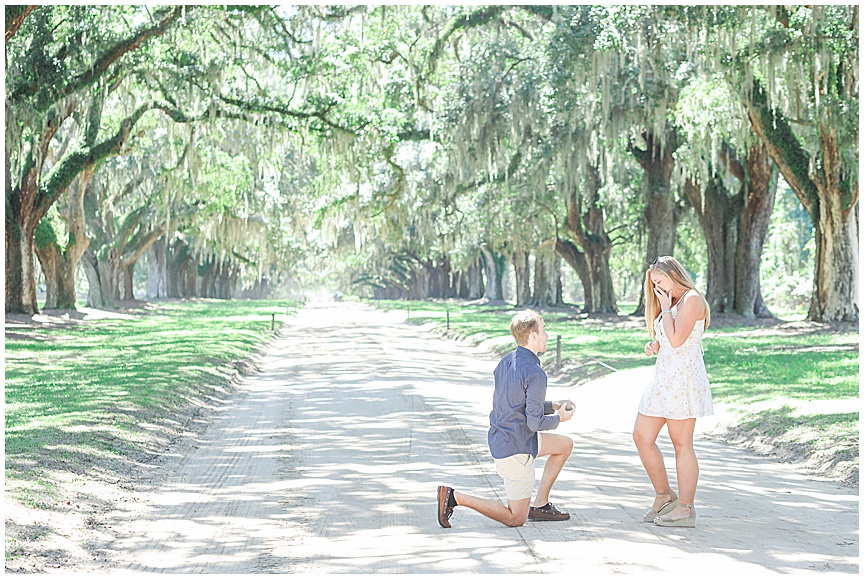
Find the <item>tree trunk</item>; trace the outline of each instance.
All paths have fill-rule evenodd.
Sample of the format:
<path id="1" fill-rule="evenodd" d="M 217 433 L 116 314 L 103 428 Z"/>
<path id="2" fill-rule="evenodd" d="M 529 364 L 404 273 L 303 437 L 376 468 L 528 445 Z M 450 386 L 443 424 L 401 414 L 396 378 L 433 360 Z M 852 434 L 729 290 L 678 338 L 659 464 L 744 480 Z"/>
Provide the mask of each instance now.
<path id="1" fill-rule="evenodd" d="M 178 298 L 186 296 L 185 289 L 185 279 L 186 271 L 192 259 L 189 245 L 179 238 L 175 238 L 168 245 L 166 252 L 166 285 L 168 297 Z"/>
<path id="2" fill-rule="evenodd" d="M 535 254 L 534 281 L 534 291 L 531 303 L 539 307 L 546 306 L 562 306 L 562 291 L 560 273 L 560 257 L 553 251 L 539 249 Z"/>
<path id="3" fill-rule="evenodd" d="M 6 278 L 6 313 L 16 313 L 35 314 L 39 312 L 36 297 L 35 270 L 36 259 L 34 254 L 33 233 L 27 219 L 16 222 L 13 217 L 12 232 L 7 218 L 7 238 L 5 270 Z"/>
<path id="4" fill-rule="evenodd" d="M 513 254 L 513 262 L 515 270 L 516 296 L 516 307 L 523 307 L 529 303 L 531 297 L 529 271 L 529 252 L 517 251 Z"/>
<path id="5" fill-rule="evenodd" d="M 605 214 L 600 202 L 600 189 L 602 185 L 598 169 L 590 165 L 587 169 L 587 198 L 588 202 L 585 213 L 582 217 L 583 229 L 583 247 L 586 258 L 592 290 L 592 303 L 586 303 L 586 311 L 593 313 L 617 313 L 617 307 L 612 279 L 610 262 L 612 242 L 605 228 Z"/>
<path id="6" fill-rule="evenodd" d="M 82 260 L 85 267 L 85 273 L 88 279 L 89 287 L 86 305 L 93 308 L 115 307 L 116 284 L 114 280 L 115 276 L 112 265 L 112 260 L 103 258 L 88 248 Z"/>
<path id="7" fill-rule="evenodd" d="M 92 167 L 81 171 L 69 187 L 67 193 L 68 201 L 65 214 L 60 216 L 65 218 L 68 235 L 68 240 L 65 249 L 61 246 L 50 222 L 43 218 L 34 237 L 36 253 L 46 279 L 46 309 L 75 309 L 77 300 L 75 285 L 75 274 L 77 267 L 90 243 L 87 231 L 84 207 L 84 194 L 96 170 Z"/>
<path id="8" fill-rule="evenodd" d="M 506 263 L 504 256 L 497 256 L 485 246 L 480 246 L 484 260 L 484 270 L 486 277 L 484 297 L 490 302 L 499 301 L 503 301 L 503 286 L 502 279 Z"/>
<path id="9" fill-rule="evenodd" d="M 200 297 L 206 298 L 210 298 L 214 297 L 214 286 L 213 281 L 214 277 L 215 261 L 215 257 L 210 257 L 206 262 L 199 267 L 199 273 L 201 278 L 200 285 Z"/>
<path id="10" fill-rule="evenodd" d="M 155 299 L 168 297 L 167 240 L 163 237 L 156 241 L 150 248 L 148 254 L 148 278 L 146 296 L 149 299 Z"/>
<path id="11" fill-rule="evenodd" d="M 735 198 L 731 197 L 721 182 L 715 178 L 703 189 L 688 178 L 683 189 L 698 218 L 706 241 L 708 262 L 706 298 L 713 313 L 731 312 L 735 301 L 735 247 L 737 243 L 737 225 L 741 203 L 740 196 Z"/>
<path id="12" fill-rule="evenodd" d="M 555 290 L 555 304 L 563 306 L 564 304 L 563 289 L 563 284 L 561 278 L 561 257 L 553 251 L 551 259 L 552 268 L 551 269 L 553 277 Z"/>
<path id="13" fill-rule="evenodd" d="M 818 206 L 818 218 L 814 232 L 816 244 L 814 296 L 811 301 L 808 318 L 820 322 L 856 322 L 859 318 L 859 306 L 857 302 L 858 272 L 858 236 L 857 211 L 844 211 L 838 196 L 820 192 L 820 202 Z"/>
<path id="14" fill-rule="evenodd" d="M 45 309 L 75 309 L 77 300 L 75 286 L 75 270 L 77 263 L 73 265 L 67 254 L 62 252 L 56 243 L 50 243 L 41 249 L 37 249 L 37 253 L 46 281 L 46 296 Z"/>
<path id="15" fill-rule="evenodd" d="M 618 311 L 617 306 L 609 261 L 611 250 L 611 244 L 603 251 L 586 252 L 586 257 L 589 275 L 589 281 L 592 286 L 591 294 L 592 298 L 591 304 L 587 303 L 587 293 L 586 297 L 586 311 L 593 313 L 614 313 Z"/>
<path id="16" fill-rule="evenodd" d="M 452 269 L 450 257 L 445 254 L 441 256 L 440 278 L 441 296 L 443 298 L 451 298 L 456 297 L 456 288 L 454 283 L 455 281 Z"/>
<path id="17" fill-rule="evenodd" d="M 577 274 L 582 284 L 586 304 L 593 303 L 593 286 L 588 264 L 584 254 L 578 249 L 574 243 L 568 240 L 560 238 L 556 238 L 554 244 L 554 250 Z"/>
<path id="18" fill-rule="evenodd" d="M 748 153 L 746 174 L 741 175 L 742 187 L 740 198 L 742 202 L 737 223 L 738 239 L 735 255 L 736 272 L 734 306 L 735 311 L 746 318 L 761 317 L 772 317 L 761 293 L 760 272 L 764 243 L 769 227 L 776 195 L 778 171 L 768 155 L 767 148 L 761 145 L 752 147 Z"/>
<path id="19" fill-rule="evenodd" d="M 741 93 L 753 130 L 764 142 L 770 156 L 813 220 L 816 245 L 814 288 L 808 318 L 817 322 L 859 321 L 858 286 L 858 242 L 857 219 L 858 191 L 857 172 L 844 169 L 834 120 L 829 110 L 817 121 L 815 134 L 819 147 L 815 154 L 806 152 L 782 112 L 770 106 L 765 90 L 757 80 L 752 80 L 752 89 Z M 743 70 L 738 70 L 739 80 L 744 76 Z"/>
<path id="20" fill-rule="evenodd" d="M 181 293 L 183 297 L 203 297 L 203 278 L 199 283 L 199 273 L 200 269 L 199 262 L 199 256 L 195 254 L 190 254 L 189 258 L 186 262 L 181 272 Z"/>
<path id="21" fill-rule="evenodd" d="M 645 151 L 631 146 L 630 151 L 645 172 L 645 185 L 647 200 L 644 215 L 648 235 L 643 272 L 660 256 L 673 255 L 674 251 L 676 227 L 675 206 L 671 188 L 671 178 L 674 165 L 674 154 L 680 144 L 673 130 L 667 130 L 665 146 L 653 132 L 647 131 L 643 134 L 646 144 Z M 634 315 L 643 315 L 645 306 L 644 286 L 640 285 L 640 300 Z"/>
<path id="22" fill-rule="evenodd" d="M 233 264 L 227 261 L 219 262 L 215 278 L 215 293 L 217 298 L 229 300 L 233 298 L 233 287 L 235 282 L 234 269 Z"/>
<path id="23" fill-rule="evenodd" d="M 482 298 L 485 292 L 482 266 L 480 262 L 480 257 L 470 265 L 467 274 L 468 274 L 468 294 L 466 297 L 470 300 L 474 300 Z"/>
<path id="24" fill-rule="evenodd" d="M 585 300 L 584 311 L 592 313 L 617 313 L 617 307 L 609 262 L 611 255 L 612 242 L 605 228 L 605 217 L 600 198 L 601 181 L 598 169 L 589 165 L 586 169 L 586 183 L 584 196 L 576 188 L 571 192 L 567 207 L 568 212 L 564 230 L 577 241 L 581 249 L 571 242 L 556 244 L 556 253 L 572 266 L 582 282 Z"/>
<path id="25" fill-rule="evenodd" d="M 123 299 L 129 301 L 135 301 L 134 292 L 134 271 L 136 262 L 132 262 L 122 271 L 123 283 Z"/>
<path id="26" fill-rule="evenodd" d="M 462 299 L 468 299 L 469 294 L 468 279 L 468 273 L 466 269 L 465 271 L 458 271 L 454 273 L 455 297 Z"/>
<path id="27" fill-rule="evenodd" d="M 57 300 L 59 293 L 58 285 L 61 283 L 60 278 L 62 277 L 60 263 L 62 256 L 61 252 L 57 244 L 51 241 L 46 241 L 44 246 L 40 249 L 38 242 L 34 244 L 36 254 L 45 278 L 46 292 L 46 301 L 44 307 L 46 309 L 58 309 Z M 39 228 L 50 227 L 52 226 L 41 223 Z M 38 240 L 39 235 L 37 232 L 36 236 Z"/>
<path id="28" fill-rule="evenodd" d="M 762 251 L 775 199 L 777 174 L 765 148 L 761 146 L 750 147 L 745 164 L 741 162 L 729 147 L 724 146 L 720 157 L 741 184 L 739 193 L 733 196 L 729 194 L 719 179 L 713 179 L 703 190 L 689 179 L 682 189 L 698 217 L 706 241 L 708 256 L 708 266 L 706 298 L 712 310 L 718 313 L 736 312 L 747 318 L 772 317 L 762 297 L 759 277 Z"/>
<path id="29" fill-rule="evenodd" d="M 35 173 L 27 177 L 20 190 L 12 191 L 9 179 L 9 156 L 7 151 L 6 158 L 6 199 L 5 222 L 6 233 L 5 274 L 5 297 L 6 301 L 5 312 L 13 313 L 35 314 L 39 312 L 36 296 L 34 236 L 38 224 L 42 217 L 29 199 L 36 195 Z"/>

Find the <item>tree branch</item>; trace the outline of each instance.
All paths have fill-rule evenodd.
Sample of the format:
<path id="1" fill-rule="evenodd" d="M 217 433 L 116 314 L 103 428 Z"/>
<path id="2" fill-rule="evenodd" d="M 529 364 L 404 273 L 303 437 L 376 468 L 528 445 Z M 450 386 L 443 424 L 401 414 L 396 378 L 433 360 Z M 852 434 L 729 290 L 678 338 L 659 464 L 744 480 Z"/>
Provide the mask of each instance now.
<path id="1" fill-rule="evenodd" d="M 36 5 L 5 5 L 5 44 L 8 44 L 11 38 L 15 35 L 31 12 L 38 6 Z"/>
<path id="2" fill-rule="evenodd" d="M 116 43 L 97 59 L 87 70 L 73 78 L 58 90 L 55 98 L 38 99 L 39 113 L 44 113 L 56 100 L 73 94 L 95 83 L 108 69 L 112 65 L 126 54 L 137 49 L 151 38 L 164 34 L 171 23 L 178 19 L 184 10 L 184 6 L 177 6 L 154 27 L 143 29 L 133 36 Z M 39 89 L 39 85 L 35 83 L 22 87 L 10 95 L 9 99 L 13 102 L 23 97 L 35 95 Z"/>
<path id="3" fill-rule="evenodd" d="M 122 121 L 120 126 L 114 135 L 95 145 L 81 147 L 69 152 L 55 164 L 40 186 L 35 203 L 38 212 L 43 215 L 68 187 L 72 181 L 80 172 L 93 166 L 108 157 L 118 153 L 129 138 L 132 129 L 144 114 L 151 109 L 159 108 L 158 103 L 150 102 L 141 106 L 131 115 Z"/>
<path id="4" fill-rule="evenodd" d="M 519 5 L 518 8 L 540 17 L 550 23 L 554 15 L 554 8 L 550 5 L 541 5 Z"/>
<path id="5" fill-rule="evenodd" d="M 451 36 L 460 29 L 478 27 L 484 25 L 493 20 L 510 7 L 509 6 L 488 6 L 467 14 L 462 14 L 452 19 L 438 37 L 426 63 L 426 71 L 421 78 L 428 78 L 436 72 L 437 68 L 437 62 Z"/>
<path id="6" fill-rule="evenodd" d="M 746 179 L 746 169 L 730 144 L 724 140 L 721 145 L 720 158 L 729 169 L 732 174 L 742 183 L 745 183 Z"/>
<path id="7" fill-rule="evenodd" d="M 307 113 L 307 112 L 296 111 L 282 105 L 268 103 L 258 100 L 257 102 L 238 99 L 219 94 L 218 98 L 224 102 L 230 104 L 248 112 L 261 112 L 274 113 L 302 120 L 308 120 L 316 118 L 323 122 L 326 126 L 343 132 L 352 136 L 356 136 L 355 131 L 337 124 L 327 118 L 327 114 L 336 106 L 336 102 L 332 102 L 322 109 L 317 111 Z"/>
<path id="8" fill-rule="evenodd" d="M 759 81 L 755 77 L 752 81 L 752 90 L 743 92 L 743 99 L 753 130 L 764 142 L 772 159 L 777 165 L 786 181 L 814 220 L 818 218 L 816 211 L 819 201 L 817 188 L 809 176 L 810 158 L 801 145 L 783 114 L 775 108 L 769 106 L 767 94 Z M 743 67 L 739 67 L 739 75 L 743 77 Z"/>
<path id="9" fill-rule="evenodd" d="M 145 232 L 140 229 L 136 232 L 135 236 L 128 242 L 127 246 L 128 252 L 124 252 L 120 261 L 121 269 L 125 269 L 137 261 L 150 246 L 166 233 L 167 229 L 166 225 L 163 223 Z"/>
<path id="10" fill-rule="evenodd" d="M 142 30 L 134 36 L 117 43 L 98 59 L 93 64 L 88 70 L 74 79 L 61 90 L 61 95 L 65 96 L 75 92 L 93 83 L 114 63 L 127 53 L 137 49 L 151 38 L 164 34 L 170 25 L 182 15 L 185 9 L 183 6 L 177 6 L 154 27 Z"/>

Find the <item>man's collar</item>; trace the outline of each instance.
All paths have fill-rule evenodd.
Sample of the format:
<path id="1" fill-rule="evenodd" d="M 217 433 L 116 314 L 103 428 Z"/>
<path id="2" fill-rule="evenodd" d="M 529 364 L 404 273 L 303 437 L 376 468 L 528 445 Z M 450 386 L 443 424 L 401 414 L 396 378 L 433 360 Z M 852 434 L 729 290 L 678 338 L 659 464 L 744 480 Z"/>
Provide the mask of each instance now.
<path id="1" fill-rule="evenodd" d="M 531 350 L 523 346 L 518 346 L 517 344 L 517 349 L 516 351 L 517 353 L 521 351 L 527 354 L 539 364 L 540 362 L 539 357 Z"/>

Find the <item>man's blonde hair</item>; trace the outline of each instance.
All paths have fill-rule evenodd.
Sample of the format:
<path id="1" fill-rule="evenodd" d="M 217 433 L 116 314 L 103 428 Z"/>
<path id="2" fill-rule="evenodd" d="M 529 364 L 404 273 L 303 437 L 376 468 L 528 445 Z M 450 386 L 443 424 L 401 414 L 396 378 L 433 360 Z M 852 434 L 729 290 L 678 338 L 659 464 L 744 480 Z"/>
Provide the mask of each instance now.
<path id="1" fill-rule="evenodd" d="M 542 319 L 540 315 L 531 310 L 525 310 L 514 315 L 510 324 L 510 330 L 517 344 L 524 347 L 528 342 L 530 335 L 534 332 L 538 331 L 539 323 Z"/>

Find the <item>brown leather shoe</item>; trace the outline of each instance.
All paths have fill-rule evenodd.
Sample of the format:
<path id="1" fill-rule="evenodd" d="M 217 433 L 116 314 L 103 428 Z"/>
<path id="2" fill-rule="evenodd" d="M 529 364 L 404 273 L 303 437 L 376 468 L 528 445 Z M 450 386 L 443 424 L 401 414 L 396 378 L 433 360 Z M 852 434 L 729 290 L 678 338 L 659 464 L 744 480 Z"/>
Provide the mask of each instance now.
<path id="1" fill-rule="evenodd" d="M 532 506 L 529 510 L 528 519 L 534 521 L 564 521 L 570 519 L 570 515 L 567 513 L 559 511 L 552 503 L 548 503 L 547 505 L 541 508 L 537 508 Z"/>
<path id="2" fill-rule="evenodd" d="M 437 518 L 441 527 L 447 528 L 451 527 L 449 520 L 453 512 L 453 508 L 448 506 L 453 492 L 452 487 L 442 486 L 438 486 L 437 493 Z"/>

